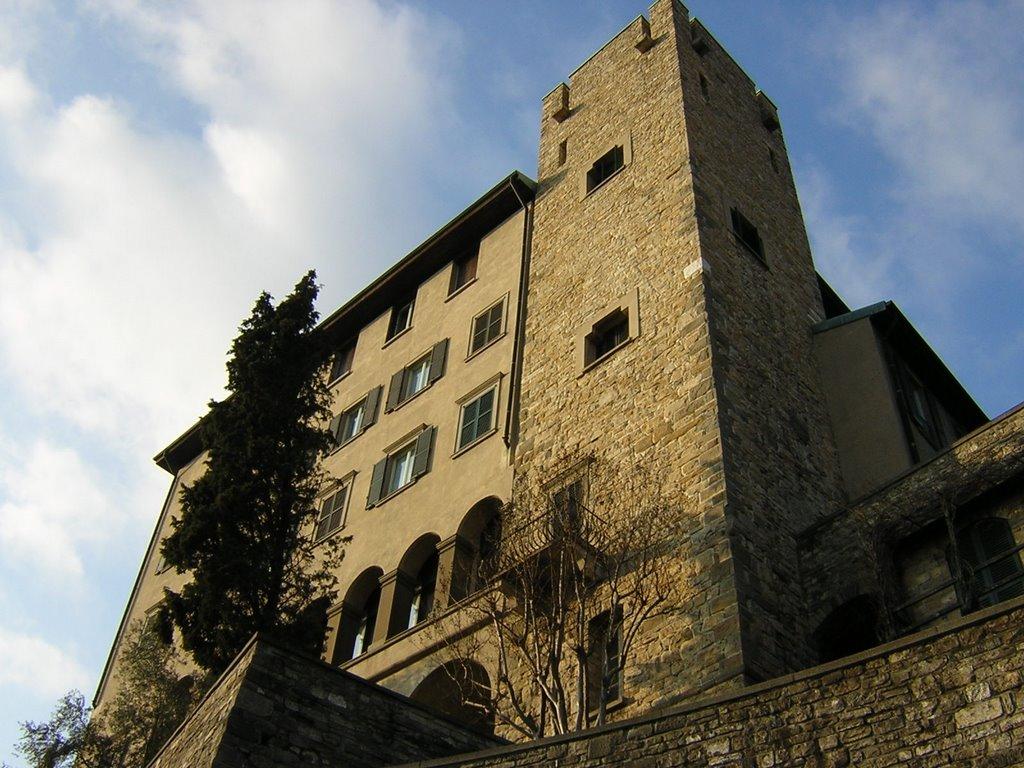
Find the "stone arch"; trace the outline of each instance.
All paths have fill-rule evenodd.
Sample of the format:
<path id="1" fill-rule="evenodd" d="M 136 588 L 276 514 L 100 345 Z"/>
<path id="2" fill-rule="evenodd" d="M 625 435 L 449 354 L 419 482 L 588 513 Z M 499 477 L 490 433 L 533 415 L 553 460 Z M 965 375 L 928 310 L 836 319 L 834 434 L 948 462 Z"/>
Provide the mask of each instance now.
<path id="1" fill-rule="evenodd" d="M 459 526 L 456 537 L 459 545 L 451 586 L 451 595 L 454 600 L 460 599 L 480 588 L 484 579 L 481 573 L 481 566 L 487 555 L 496 546 L 501 534 L 500 528 L 501 520 L 499 513 L 503 503 L 499 498 L 492 496 L 481 500 L 474 504 L 463 518 Z"/>
<path id="2" fill-rule="evenodd" d="M 354 658 L 367 650 L 372 640 L 379 612 L 381 588 L 380 582 L 383 572 L 380 567 L 374 566 L 365 569 L 353 580 L 345 594 L 333 657 L 335 664 Z"/>
<path id="3" fill-rule="evenodd" d="M 396 590 L 392 605 L 392 614 L 389 625 L 389 636 L 410 628 L 426 619 L 433 610 L 435 603 L 439 561 L 438 546 L 441 537 L 434 533 L 420 535 L 406 551 L 399 564 L 396 579 Z"/>
<path id="4" fill-rule="evenodd" d="M 416 687 L 410 696 L 412 700 L 461 724 L 487 734 L 494 734 L 494 716 L 490 705 L 491 690 L 489 676 L 483 666 L 471 659 L 455 659 L 439 666 L 427 675 Z"/>

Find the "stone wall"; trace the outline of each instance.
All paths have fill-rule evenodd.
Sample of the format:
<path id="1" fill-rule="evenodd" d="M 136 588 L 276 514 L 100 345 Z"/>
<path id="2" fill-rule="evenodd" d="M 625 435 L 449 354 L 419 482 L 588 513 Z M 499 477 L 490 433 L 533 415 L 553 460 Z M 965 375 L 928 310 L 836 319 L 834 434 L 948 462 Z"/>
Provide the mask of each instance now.
<path id="1" fill-rule="evenodd" d="M 879 604 L 883 634 L 896 635 L 909 619 L 893 616 L 894 609 L 910 596 L 926 592 L 920 578 L 906 571 L 929 545 L 929 529 L 942 522 L 944 504 L 976 514 L 987 508 L 1012 520 L 1018 543 L 1024 534 L 1018 522 L 1019 492 L 1012 489 L 1024 479 L 1024 408 L 1015 408 L 954 443 L 949 449 L 853 504 L 849 509 L 805 531 L 801 538 L 801 564 L 810 625 L 815 626 L 835 607 L 859 595 L 871 595 Z M 940 564 L 933 556 L 930 563 L 918 563 L 934 576 Z"/>
<path id="2" fill-rule="evenodd" d="M 501 747 L 483 753 L 416 763 L 421 768 L 457 765 L 496 768 L 532 766 L 732 766 L 747 768 L 789 766 L 842 767 L 969 765 L 978 768 L 1024 764 L 1024 600 L 1018 600 L 975 615 L 943 630 L 930 630 L 859 655 L 733 693 L 568 737 L 549 738 L 532 744 Z"/>
<path id="3" fill-rule="evenodd" d="M 252 641 L 151 764 L 150 768 L 278 768 L 303 765 L 367 767 L 451 755 L 493 746 L 501 742 L 476 733 L 443 718 L 401 696 L 321 662 L 294 655 L 266 641 Z"/>

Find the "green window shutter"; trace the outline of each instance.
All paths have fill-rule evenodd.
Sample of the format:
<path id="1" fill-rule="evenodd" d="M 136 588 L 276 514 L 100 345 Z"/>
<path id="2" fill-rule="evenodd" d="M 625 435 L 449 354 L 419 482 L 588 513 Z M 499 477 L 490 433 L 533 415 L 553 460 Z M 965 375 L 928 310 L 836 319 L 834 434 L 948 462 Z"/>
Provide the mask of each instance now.
<path id="1" fill-rule="evenodd" d="M 425 474 L 428 470 L 434 435 L 436 431 L 436 427 L 430 427 L 422 431 L 416 441 L 415 456 L 413 467 L 413 477 L 419 477 Z"/>
<path id="2" fill-rule="evenodd" d="M 383 387 L 379 386 L 370 390 L 366 397 L 363 420 L 363 430 L 374 424 L 376 420 L 379 401 Z"/>
<path id="3" fill-rule="evenodd" d="M 391 379 L 385 410 L 385 412 L 390 412 L 399 404 L 402 392 L 405 369 L 403 368 L 394 374 Z"/>
<path id="4" fill-rule="evenodd" d="M 367 508 L 373 507 L 381 498 L 387 463 L 386 457 L 374 465 L 371 480 L 370 489 L 367 501 Z"/>
<path id="5" fill-rule="evenodd" d="M 429 380 L 431 384 L 443 376 L 448 346 L 448 340 L 447 338 L 434 345 L 431 355 Z"/>
<path id="6" fill-rule="evenodd" d="M 336 445 L 339 441 L 339 433 L 342 420 L 342 414 L 338 414 L 332 418 L 329 426 L 329 430 L 334 439 Z"/>

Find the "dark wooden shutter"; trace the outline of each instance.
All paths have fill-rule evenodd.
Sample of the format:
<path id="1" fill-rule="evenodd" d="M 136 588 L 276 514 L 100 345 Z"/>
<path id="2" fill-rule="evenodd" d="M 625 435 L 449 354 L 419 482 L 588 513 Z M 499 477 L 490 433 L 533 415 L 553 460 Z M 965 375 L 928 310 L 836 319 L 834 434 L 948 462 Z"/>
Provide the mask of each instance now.
<path id="1" fill-rule="evenodd" d="M 387 457 L 386 457 L 374 465 L 372 474 L 370 488 L 367 503 L 367 509 L 373 506 L 380 500 L 383 487 L 387 462 Z"/>
<path id="2" fill-rule="evenodd" d="M 431 354 L 429 381 L 432 383 L 441 378 L 444 372 L 448 343 L 447 338 L 442 341 L 435 344 Z"/>
<path id="3" fill-rule="evenodd" d="M 419 477 L 425 474 L 428 470 L 434 435 L 436 431 L 436 427 L 429 427 L 419 434 L 416 442 L 415 455 L 413 467 L 413 477 Z"/>
<path id="4" fill-rule="evenodd" d="M 385 410 L 385 412 L 390 412 L 399 404 L 403 385 L 403 381 L 405 370 L 404 368 L 394 374 L 391 379 Z"/>
<path id="5" fill-rule="evenodd" d="M 373 425 L 376 421 L 378 406 L 383 387 L 379 386 L 370 390 L 366 397 L 364 409 L 363 422 L 363 430 Z"/>
<path id="6" fill-rule="evenodd" d="M 336 445 L 339 441 L 339 432 L 343 416 L 342 414 L 337 414 L 330 422 L 329 430 L 334 439 Z"/>

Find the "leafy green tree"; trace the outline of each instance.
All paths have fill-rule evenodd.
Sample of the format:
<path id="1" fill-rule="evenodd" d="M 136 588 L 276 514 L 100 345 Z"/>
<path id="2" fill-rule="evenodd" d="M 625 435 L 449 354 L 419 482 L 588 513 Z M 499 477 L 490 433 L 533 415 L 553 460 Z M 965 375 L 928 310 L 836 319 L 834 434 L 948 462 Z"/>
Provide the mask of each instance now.
<path id="1" fill-rule="evenodd" d="M 313 305 L 319 289 L 312 271 L 275 307 L 269 294 L 262 293 L 233 343 L 227 365 L 229 398 L 212 402 L 200 430 L 207 456 L 205 474 L 182 492 L 182 512 L 161 548 L 167 563 L 193 578 L 180 592 L 168 590 L 161 616 L 165 638 L 177 627 L 184 647 L 201 667 L 215 674 L 226 668 L 254 632 L 275 636 L 302 652 L 320 653 L 326 630 L 326 609 L 335 596 L 333 569 L 340 557 L 337 543 L 315 546 L 310 532 L 317 517 L 315 502 L 323 480 L 319 462 L 334 445 L 326 426 L 330 419 L 330 394 L 324 370 L 327 355 L 316 328 L 318 317 Z"/>
<path id="2" fill-rule="evenodd" d="M 143 630 L 141 623 L 136 622 L 123 639 L 118 666 L 117 692 L 106 707 L 91 716 L 81 692 L 71 691 L 62 698 L 47 723 L 25 722 L 21 724 L 22 736 L 15 750 L 33 768 L 139 768 L 148 764 L 184 718 L 194 703 L 201 688 L 191 675 L 182 675 L 184 665 L 181 656 L 173 646 L 164 643 L 155 632 Z"/>

